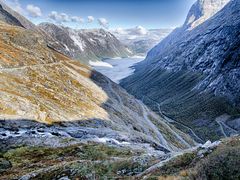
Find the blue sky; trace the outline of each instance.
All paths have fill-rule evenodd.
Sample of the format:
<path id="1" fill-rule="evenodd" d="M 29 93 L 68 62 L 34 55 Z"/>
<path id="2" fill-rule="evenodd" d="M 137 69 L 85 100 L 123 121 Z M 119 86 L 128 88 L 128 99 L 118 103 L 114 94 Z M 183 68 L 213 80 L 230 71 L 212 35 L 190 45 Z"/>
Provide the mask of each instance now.
<path id="1" fill-rule="evenodd" d="M 5 0 L 6 3 L 35 23 L 47 21 L 58 23 L 77 28 L 97 28 L 101 26 L 112 29 L 119 28 L 130 28 L 138 26 L 142 26 L 149 29 L 166 28 L 171 28 L 179 26 L 183 23 L 188 11 L 195 0 Z"/>

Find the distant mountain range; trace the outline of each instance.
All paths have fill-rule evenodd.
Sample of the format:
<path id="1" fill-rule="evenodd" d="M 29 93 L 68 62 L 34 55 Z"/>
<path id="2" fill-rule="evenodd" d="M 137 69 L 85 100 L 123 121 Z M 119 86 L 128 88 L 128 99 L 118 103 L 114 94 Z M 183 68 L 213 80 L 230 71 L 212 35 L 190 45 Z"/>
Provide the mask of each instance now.
<path id="1" fill-rule="evenodd" d="M 152 29 L 148 30 L 140 26 L 130 29 L 122 29 L 112 30 L 109 32 L 103 29 L 94 29 L 78 30 L 65 27 L 51 23 L 41 23 L 38 27 L 24 17 L 8 7 L 2 2 L 0 2 L 1 6 L 1 12 L 0 18 L 1 20 L 13 25 L 21 26 L 25 28 L 33 30 L 43 35 L 43 37 L 47 40 L 49 45 L 60 52 L 61 52 L 72 58 L 79 60 L 84 63 L 89 64 L 89 61 L 101 61 L 102 59 L 118 57 L 126 57 L 136 55 L 142 56 L 146 56 L 147 52 L 157 44 L 161 40 L 169 34 L 173 29 Z"/>
<path id="2" fill-rule="evenodd" d="M 134 74 L 122 81 L 121 85 L 138 98 L 142 99 L 153 110 L 158 113 L 168 117 L 171 122 L 181 129 L 190 134 L 196 139 L 218 139 L 219 137 L 230 136 L 240 132 L 240 60 L 240 36 L 239 32 L 240 26 L 240 2 L 237 0 L 224 0 L 220 1 L 216 0 L 198 0 L 192 7 L 183 26 L 175 30 L 149 52 L 145 60 L 136 65 L 136 70 Z"/>
<path id="3" fill-rule="evenodd" d="M 114 35 L 107 31 L 103 29 L 95 29 L 87 30 L 89 29 L 81 30 L 77 30 L 66 27 L 64 27 L 49 23 L 42 23 L 37 27 L 53 38 L 57 42 L 64 46 L 64 51 L 62 48 L 61 52 L 75 59 L 81 60 L 81 62 L 86 62 L 99 60 L 100 61 L 105 58 L 122 57 L 127 57 L 132 54 Z"/>
<path id="4" fill-rule="evenodd" d="M 38 33 L 43 35 L 44 39 L 48 42 L 48 45 L 60 52 L 70 57 L 78 60 L 85 64 L 89 64 L 89 61 L 100 61 L 105 58 L 124 57 L 128 57 L 134 54 L 124 45 L 112 34 L 103 29 L 81 30 L 76 30 L 58 25 L 53 24 L 49 23 L 43 23 L 37 26 L 32 23 L 24 17 L 11 9 L 4 4 L 4 3 L 0 1 L 0 20 L 8 23 L 9 24 L 23 27 L 27 29 L 33 30 Z"/>
<path id="5" fill-rule="evenodd" d="M 111 31 L 123 44 L 130 48 L 130 49 L 135 55 L 146 56 L 147 52 L 151 49 L 156 45 L 173 30 L 171 29 L 146 29 L 140 26 L 137 26 L 137 27 L 129 29 L 124 29 L 120 28 Z"/>

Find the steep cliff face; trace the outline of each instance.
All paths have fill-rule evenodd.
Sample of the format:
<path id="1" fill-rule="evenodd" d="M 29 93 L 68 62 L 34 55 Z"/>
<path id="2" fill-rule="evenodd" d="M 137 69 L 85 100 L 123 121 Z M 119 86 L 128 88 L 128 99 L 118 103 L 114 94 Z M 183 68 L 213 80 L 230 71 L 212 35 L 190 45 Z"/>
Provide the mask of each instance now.
<path id="1" fill-rule="evenodd" d="M 77 30 L 48 23 L 43 23 L 39 25 L 39 28 L 48 34 L 56 40 L 54 41 L 61 43 L 65 48 L 63 52 L 73 58 L 81 60 L 87 62 L 91 61 L 101 60 L 105 58 L 120 57 L 126 57 L 131 54 L 126 47 L 124 47 L 116 37 L 109 32 L 105 31 L 104 29 L 82 30 Z"/>
<path id="2" fill-rule="evenodd" d="M 240 95 L 240 66 L 239 62 L 240 52 L 240 36 L 239 32 L 240 24 L 240 1 L 230 1 L 222 10 L 222 6 L 228 2 L 226 1 L 203 1 L 199 1 L 194 4 L 183 27 L 176 29 L 158 45 L 150 51 L 145 61 L 137 65 L 135 74 L 123 81 L 122 84 L 129 92 L 139 97 L 145 97 L 145 103 L 150 105 L 155 111 L 159 111 L 155 106 L 159 105 L 164 113 L 171 117 L 176 125 L 194 135 L 189 128 L 193 128 L 202 139 L 210 138 L 215 139 L 221 136 L 227 136 L 239 132 L 239 120 L 236 115 L 239 113 Z M 228 126 L 231 121 L 235 122 L 235 126 Z M 217 9 L 221 11 L 216 13 Z M 194 16 L 193 20 L 189 20 Z"/>
<path id="3" fill-rule="evenodd" d="M 183 26 L 184 28 L 188 28 L 188 30 L 190 30 L 196 27 L 211 17 L 224 7 L 230 0 L 198 0 L 191 8 L 188 14 L 185 22 Z"/>
<path id="4" fill-rule="evenodd" d="M 165 48 L 170 47 L 176 42 L 182 40 L 180 40 L 183 36 L 183 34 L 187 33 L 191 30 L 210 18 L 223 8 L 229 1 L 230 0 L 197 0 L 193 5 L 190 10 L 184 23 L 181 27 L 177 28 L 171 33 L 162 41 L 151 50 L 148 54 L 146 58 L 146 60 L 158 60 L 162 52 L 165 51 Z"/>

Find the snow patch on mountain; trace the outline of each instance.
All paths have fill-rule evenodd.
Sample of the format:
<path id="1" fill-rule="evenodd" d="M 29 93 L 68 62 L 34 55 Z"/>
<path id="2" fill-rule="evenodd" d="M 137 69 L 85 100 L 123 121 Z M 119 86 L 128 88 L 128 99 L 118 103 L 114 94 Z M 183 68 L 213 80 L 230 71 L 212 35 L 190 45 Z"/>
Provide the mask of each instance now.
<path id="1" fill-rule="evenodd" d="M 82 51 L 84 51 L 85 44 L 81 37 L 79 36 L 78 32 L 74 30 L 70 30 L 69 33 L 71 38 L 74 42 L 80 49 Z"/>
<path id="2" fill-rule="evenodd" d="M 127 57 L 133 54 L 114 36 L 114 35 L 107 31 L 103 29 L 83 29 L 79 30 L 61 26 L 49 23 L 41 23 L 38 27 L 39 29 L 52 37 L 58 44 L 62 45 L 63 48 L 59 48 L 58 51 L 69 56 L 70 57 L 78 60 L 84 63 L 89 64 L 89 60 L 96 61 L 101 61 L 102 59 L 116 57 Z M 55 46 L 51 46 L 51 47 L 55 49 Z"/>

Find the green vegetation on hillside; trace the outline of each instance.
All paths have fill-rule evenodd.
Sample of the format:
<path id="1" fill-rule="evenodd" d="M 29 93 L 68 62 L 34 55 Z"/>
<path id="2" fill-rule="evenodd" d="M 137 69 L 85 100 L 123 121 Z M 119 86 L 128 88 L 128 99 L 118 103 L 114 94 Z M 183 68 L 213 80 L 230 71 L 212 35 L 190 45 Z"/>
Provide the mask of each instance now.
<path id="1" fill-rule="evenodd" d="M 28 173 L 36 172 L 36 179 L 39 178 L 50 179 L 55 178 L 59 175 L 66 173 L 70 177 L 85 177 L 88 175 L 107 176 L 111 174 L 111 176 L 117 176 L 117 171 L 121 171 L 123 169 L 129 169 L 125 171 L 131 172 L 135 168 L 143 168 L 137 163 L 133 163 L 129 158 L 135 155 L 134 153 L 127 149 L 119 148 L 112 147 L 101 144 L 89 143 L 91 144 L 81 144 L 73 145 L 66 147 L 55 148 L 45 147 L 33 147 L 25 146 L 13 148 L 7 151 L 0 153 L 0 172 L 2 173 L 0 179 L 9 179 L 18 178 Z"/>

